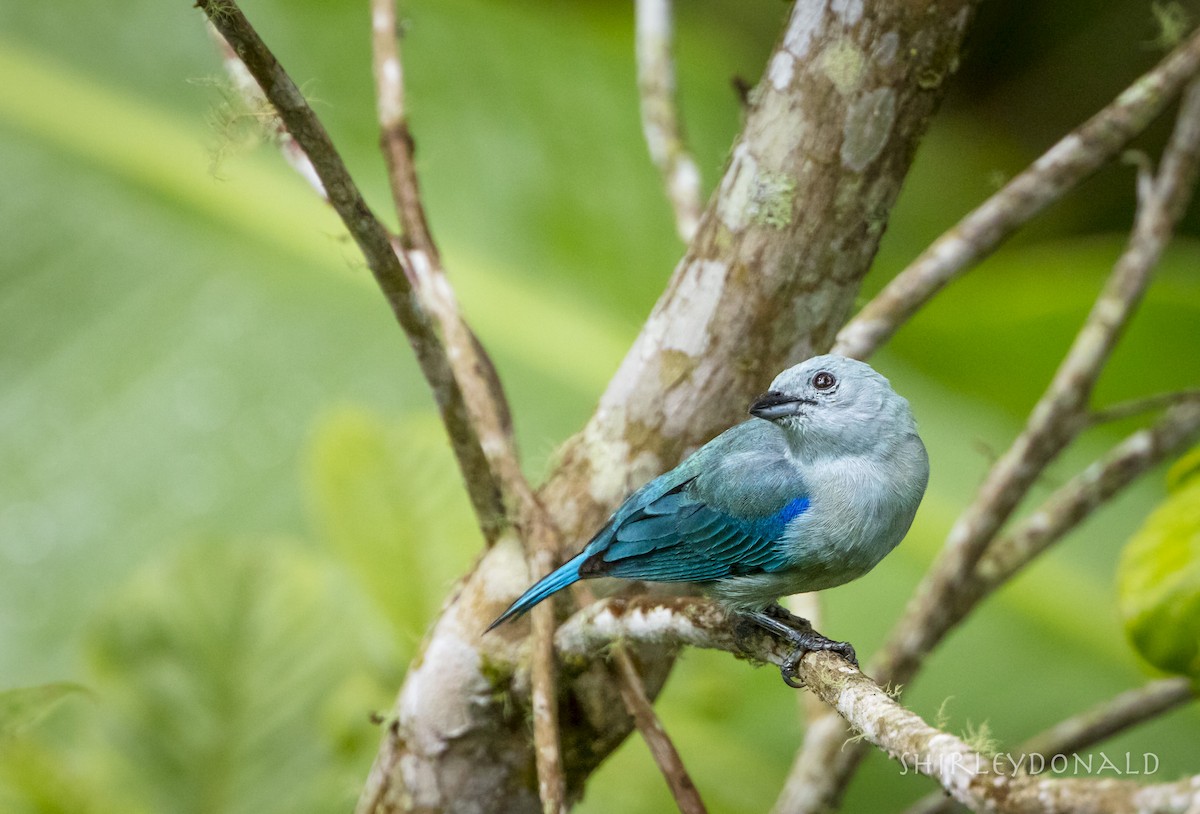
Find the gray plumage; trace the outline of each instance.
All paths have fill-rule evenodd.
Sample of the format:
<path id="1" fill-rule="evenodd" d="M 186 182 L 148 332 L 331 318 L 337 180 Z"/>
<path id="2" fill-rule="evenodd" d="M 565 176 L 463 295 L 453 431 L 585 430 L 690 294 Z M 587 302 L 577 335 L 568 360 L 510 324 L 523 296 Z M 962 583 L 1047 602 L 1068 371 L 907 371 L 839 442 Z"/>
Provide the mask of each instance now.
<path id="1" fill-rule="evenodd" d="M 928 459 L 907 401 L 893 391 L 888 381 L 865 363 L 833 355 L 814 357 L 779 374 L 768 391 L 751 405 L 752 418 L 720 434 L 671 470 L 635 491 L 579 554 L 534 585 L 492 624 L 496 626 L 581 578 L 610 576 L 652 581 L 694 582 L 735 609 L 757 614 L 783 595 L 833 587 L 862 576 L 892 550 L 908 531 L 928 483 Z"/>

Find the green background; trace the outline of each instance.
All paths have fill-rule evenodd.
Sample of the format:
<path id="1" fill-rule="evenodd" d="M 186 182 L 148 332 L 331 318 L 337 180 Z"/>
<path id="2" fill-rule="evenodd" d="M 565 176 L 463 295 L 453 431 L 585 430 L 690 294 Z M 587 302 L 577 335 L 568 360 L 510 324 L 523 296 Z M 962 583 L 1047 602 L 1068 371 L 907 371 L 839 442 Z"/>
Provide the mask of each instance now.
<path id="1" fill-rule="evenodd" d="M 0 811 L 346 811 L 362 784 L 380 733 L 368 713 L 386 709 L 430 617 L 481 546 L 431 403 L 402 335 L 338 222 L 268 145 L 251 150 L 252 127 L 230 102 L 201 14 L 183 0 L 104 0 L 94 3 L 7 3 L 0 6 L 0 655 L 0 736 Z M 682 252 L 637 120 L 630 2 L 412 0 L 404 6 L 407 91 L 426 203 L 462 303 L 505 378 L 527 469 L 536 478 L 559 443 L 581 426 Z M 913 404 L 933 460 L 931 488 L 908 541 L 872 575 L 829 594 L 826 632 L 873 652 L 992 458 L 1007 444 L 1054 369 L 1122 245 L 1133 214 L 1133 169 L 1116 164 L 1085 185 L 915 318 L 874 361 Z M 1161 57 L 1149 4 L 1074 1 L 985 5 L 946 104 L 924 142 L 864 294 L 876 289 L 930 240 Z M 1149 672 L 1127 645 L 1116 614 L 1112 572 L 1122 543 L 1163 495 L 1160 475 L 1149 476 L 997 595 L 940 649 L 905 700 L 929 719 L 942 707 L 954 732 L 988 725 L 1003 749 L 1066 715 L 1147 679 Z M 658 707 L 713 812 L 762 812 L 773 802 L 803 731 L 796 696 L 776 675 L 720 654 L 685 653 Z M 245 10 L 312 100 L 377 212 L 390 210 L 374 121 L 366 2 L 255 0 Z M 684 118 L 707 188 L 714 185 L 741 116 L 730 78 L 757 79 L 788 8 L 775 0 L 680 2 L 677 56 Z M 1200 235 L 1194 210 L 1097 390 L 1098 404 L 1200 382 Z M 584 811 L 665 812 L 671 800 L 640 741 L 632 738 L 592 779 Z M 1189 708 L 1105 744 L 1106 754 L 1156 752 L 1162 780 L 1200 771 L 1199 714 Z M 892 811 L 932 787 L 873 753 L 847 799 L 849 811 Z M 1137 424 L 1093 430 L 1039 484 L 1044 494 Z M 1138 145 L 1156 151 L 1167 129 L 1161 121 Z"/>

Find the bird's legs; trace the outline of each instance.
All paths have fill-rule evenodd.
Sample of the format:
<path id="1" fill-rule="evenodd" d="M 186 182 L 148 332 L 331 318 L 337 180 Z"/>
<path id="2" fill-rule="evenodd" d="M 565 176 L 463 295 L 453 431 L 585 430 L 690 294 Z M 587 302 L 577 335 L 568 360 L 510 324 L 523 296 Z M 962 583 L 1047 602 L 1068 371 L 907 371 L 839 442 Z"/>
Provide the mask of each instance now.
<path id="1" fill-rule="evenodd" d="M 773 604 L 761 611 L 746 611 L 741 613 L 744 619 L 791 643 L 795 647 L 780 666 L 781 674 L 785 683 L 794 688 L 801 688 L 804 684 L 798 680 L 797 669 L 802 658 L 807 652 L 825 650 L 837 653 L 857 668 L 858 664 L 854 647 L 847 642 L 831 640 L 815 631 L 809 621 L 794 615 L 778 604 Z"/>

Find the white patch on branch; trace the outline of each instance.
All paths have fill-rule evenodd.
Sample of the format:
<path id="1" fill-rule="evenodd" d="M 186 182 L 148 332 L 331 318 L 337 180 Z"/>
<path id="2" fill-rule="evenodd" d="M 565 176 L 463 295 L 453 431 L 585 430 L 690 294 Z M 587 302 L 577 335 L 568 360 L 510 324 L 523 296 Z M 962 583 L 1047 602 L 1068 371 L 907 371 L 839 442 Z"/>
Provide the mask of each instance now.
<path id="1" fill-rule="evenodd" d="M 851 104 L 845 120 L 841 156 L 844 166 L 860 173 L 880 156 L 889 138 L 896 113 L 896 92 L 890 88 L 879 88 L 863 95 Z"/>
<path id="2" fill-rule="evenodd" d="M 750 205 L 753 199 L 754 183 L 758 170 L 757 163 L 746 144 L 740 142 L 734 148 L 724 184 L 717 202 L 717 214 L 726 227 L 734 232 L 739 232 L 745 228 L 748 222 Z"/>
<path id="3" fill-rule="evenodd" d="M 681 352 L 691 356 L 698 356 L 706 350 L 709 337 L 709 324 L 716 310 L 724 289 L 725 278 L 728 268 L 724 262 L 713 260 L 703 260 L 693 264 L 682 280 L 675 294 L 693 317 L 688 322 L 676 321 L 667 325 L 661 341 L 661 349 Z"/>
<path id="4" fill-rule="evenodd" d="M 488 568 L 489 579 L 482 581 L 485 599 L 498 604 L 505 603 L 521 593 L 530 583 L 532 578 L 521 542 L 514 533 L 506 533 L 499 538 L 494 546 L 497 552 L 489 559 Z"/>
<path id="5" fill-rule="evenodd" d="M 827 6 L 827 0 L 816 0 L 816 2 L 799 2 L 795 4 L 793 12 L 784 40 L 784 47 L 798 59 L 802 60 L 807 56 L 810 45 L 816 33 L 823 25 Z"/>
<path id="6" fill-rule="evenodd" d="M 778 92 L 786 90 L 794 75 L 795 58 L 789 53 L 785 51 L 779 51 L 772 57 L 768 70 L 768 79 Z"/>
<path id="7" fill-rule="evenodd" d="M 830 7 L 834 14 L 838 16 L 844 25 L 848 27 L 857 24 L 862 17 L 863 13 L 863 0 L 832 0 Z"/>
<path id="8" fill-rule="evenodd" d="M 899 45 L 899 36 L 895 31 L 885 33 L 879 40 L 872 53 L 872 58 L 878 67 L 889 67 L 894 61 L 898 51 Z"/>

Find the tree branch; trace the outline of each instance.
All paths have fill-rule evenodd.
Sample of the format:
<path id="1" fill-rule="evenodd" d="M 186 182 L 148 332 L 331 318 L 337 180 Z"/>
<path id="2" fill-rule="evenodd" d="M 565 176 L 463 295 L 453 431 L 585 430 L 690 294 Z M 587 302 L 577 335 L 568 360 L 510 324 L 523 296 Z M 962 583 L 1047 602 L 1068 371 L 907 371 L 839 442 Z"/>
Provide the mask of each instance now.
<path id="1" fill-rule="evenodd" d="M 412 161 L 412 143 L 404 120 L 402 74 L 395 37 L 395 8 L 388 2 L 373 2 L 373 24 L 378 108 L 393 192 L 409 250 L 394 246 L 383 227 L 368 208 L 315 114 L 232 0 L 201 0 L 200 6 L 256 81 L 309 161 L 330 201 L 355 239 L 410 340 L 437 399 L 485 537 L 491 544 L 509 524 L 504 502 L 515 503 L 517 522 L 530 548 L 534 569 L 552 569 L 559 543 L 552 524 L 519 470 L 506 401 L 489 359 L 461 316 L 424 216 Z M 565 792 L 558 743 L 557 702 L 551 636 L 555 622 L 549 605 L 534 615 L 541 635 L 535 636 L 533 705 L 539 774 L 547 812 L 565 810 Z M 441 337 L 428 315 L 435 316 Z"/>
<path id="2" fill-rule="evenodd" d="M 1141 687 L 1126 691 L 1079 714 L 1066 719 L 1025 741 L 1014 753 L 1019 756 L 1040 755 L 1048 767 L 1055 756 L 1070 756 L 1139 724 L 1166 713 L 1196 698 L 1196 692 L 1190 680 L 1180 677 L 1155 680 Z M 905 814 L 950 814 L 960 809 L 955 801 L 943 792 L 933 792 L 906 810 Z"/>
<path id="3" fill-rule="evenodd" d="M 1129 245 L 1119 260 L 1048 388 L 1031 413 L 1026 428 L 990 470 L 977 496 L 952 528 L 941 559 L 918 593 L 951 593 L 954 585 L 969 575 L 988 544 L 1039 475 L 1076 434 L 1096 380 L 1138 304 L 1178 220 L 1191 197 L 1200 142 L 1200 85 L 1192 85 L 1187 92 L 1174 134 L 1152 194 L 1141 203 Z"/>
<path id="4" fill-rule="evenodd" d="M 1157 394 L 1123 402 L 1091 412 L 1086 418 L 1086 426 L 1090 427 L 1105 423 L 1119 421 L 1149 412 L 1188 402 L 1200 402 L 1200 389 L 1193 389 Z"/>
<path id="5" fill-rule="evenodd" d="M 1120 94 L 1113 102 L 1060 141 L 1035 162 L 931 244 L 838 332 L 833 352 L 863 360 L 869 357 L 942 288 L 997 248 L 1012 233 L 1083 182 L 1099 168 L 1119 155 L 1124 148 L 1161 113 L 1200 67 L 1200 31 L 1196 32 L 1151 70 Z"/>
<path id="6" fill-rule="evenodd" d="M 1093 383 L 1138 300 L 1193 190 L 1200 151 L 1200 83 L 1193 82 L 1186 90 L 1173 134 L 1166 148 L 1157 178 L 1145 185 L 1130 241 L 1047 391 L 1032 412 L 1025 430 L 990 470 L 980 491 L 952 528 L 942 552 L 921 583 L 872 665 L 881 682 L 908 684 L 929 652 L 981 596 L 974 569 L 998 531 L 1046 465 L 1079 432 Z M 831 727 L 808 733 L 777 808 L 781 811 L 811 812 L 835 804 L 864 753 L 860 747 L 839 748 L 845 735 Z M 1195 412 L 1179 406 L 1172 412 L 1172 421 L 1194 422 Z"/>
<path id="7" fill-rule="evenodd" d="M 567 444 L 554 473 L 538 495 L 567 540 L 585 540 L 629 489 L 677 462 L 684 452 L 736 421 L 747 400 L 787 363 L 828 346 L 835 326 L 844 320 L 873 254 L 916 143 L 943 91 L 967 24 L 971 0 L 953 0 L 936 16 L 906 4 L 869 0 L 859 4 L 797 4 L 758 93 L 721 184 L 687 254 L 585 431 Z M 448 792 L 505 811 L 528 811 L 537 804 L 526 780 L 532 776 L 525 713 L 530 711 L 525 624 L 514 623 L 479 639 L 483 627 L 530 581 L 550 569 L 524 561 L 513 538 L 503 534 L 457 591 L 404 680 L 395 728 L 389 729 L 359 807 L 364 812 L 446 807 Z M 579 793 L 588 774 L 632 727 L 602 663 L 571 673 L 563 710 L 572 723 L 561 732 L 568 800 Z M 647 697 L 656 695 L 671 665 L 670 651 L 638 651 Z M 716 391 L 726 399 L 698 398 Z M 531 539 L 519 516 L 522 537 Z M 484 764 L 488 772 L 466 772 Z"/>
<path id="8" fill-rule="evenodd" d="M 1025 754 L 1035 753 L 1047 756 L 1069 755 L 1101 742 L 1125 730 L 1182 706 L 1196 698 L 1196 690 L 1188 678 L 1174 677 L 1155 680 L 1141 687 L 1126 691 L 1079 714 L 1066 719 L 1025 741 L 1019 749 Z"/>
<path id="9" fill-rule="evenodd" d="M 613 643 L 608 652 L 611 672 L 618 684 L 622 701 L 670 789 L 680 811 L 684 814 L 703 814 L 707 809 L 678 751 L 654 709 L 652 700 L 647 693 L 644 682 L 629 651 L 619 643 Z M 597 599 L 585 583 L 580 582 L 571 587 L 580 607 L 591 607 Z"/>
<path id="10" fill-rule="evenodd" d="M 872 259 L 919 138 L 943 92 L 969 19 L 972 0 L 955 0 L 932 16 L 909 4 L 870 0 L 860 4 L 797 3 L 758 87 L 744 127 L 696 235 L 585 429 L 564 447 L 560 464 L 540 492 L 568 539 L 586 537 L 629 490 L 675 464 L 688 451 L 744 417 L 745 404 L 790 363 L 824 351 L 847 316 L 859 284 Z M 825 70 L 829 61 L 852 66 L 845 75 Z"/>
<path id="11" fill-rule="evenodd" d="M 700 172 L 685 143 L 677 109 L 676 82 L 671 47 L 673 32 L 671 0 L 636 0 L 636 48 L 641 115 L 644 135 L 652 160 L 661 173 L 668 198 L 674 211 L 677 232 L 685 243 L 691 240 L 696 231 L 701 213 Z"/>
<path id="12" fill-rule="evenodd" d="M 197 0 L 197 4 L 251 73 L 294 139 L 310 160 L 330 202 L 359 247 L 380 288 L 404 330 L 433 393 L 449 435 L 472 502 L 486 537 L 494 540 L 506 522 L 499 486 L 484 452 L 484 442 L 474 425 L 461 387 L 450 364 L 445 345 L 419 298 L 417 270 L 406 266 L 394 250 L 386 230 L 370 210 L 323 127 L 297 87 L 232 0 Z"/>
<path id="13" fill-rule="evenodd" d="M 621 695 L 652 755 L 667 781 L 680 812 L 684 814 L 705 814 L 707 810 L 689 774 L 684 767 L 681 757 L 654 710 L 652 702 L 646 693 L 640 676 L 629 652 L 617 642 L 610 651 L 613 673 L 619 677 Z"/>
<path id="14" fill-rule="evenodd" d="M 915 770 L 937 781 L 955 800 L 973 809 L 1016 814 L 1065 814 L 1069 812 L 1189 812 L 1200 803 L 1200 776 L 1165 784 L 1142 786 L 1130 781 L 1054 779 L 1012 774 L 1008 757 L 980 753 L 955 736 L 936 729 L 899 704 L 875 682 L 835 654 L 814 651 L 803 658 L 798 672 L 806 687 L 837 712 L 856 733 L 900 763 L 905 771 Z M 612 641 L 696 646 L 743 653 L 731 634 L 732 621 L 715 602 L 694 599 L 641 597 L 603 600 L 577 613 L 559 629 L 555 642 L 565 657 L 578 657 L 599 652 Z M 764 633 L 753 632 L 740 642 L 751 657 L 779 665 L 786 656 L 789 646 Z M 1178 694 L 1178 686 L 1163 687 L 1152 701 L 1124 702 L 1122 713 L 1127 718 Z"/>
<path id="15" fill-rule="evenodd" d="M 1027 427 L 990 471 L 977 496 L 951 530 L 942 553 L 920 586 L 884 649 L 881 663 L 888 680 L 907 683 L 917 668 L 915 641 L 925 636 L 919 632 L 940 627 L 934 620 L 943 615 L 945 608 L 971 592 L 963 587 L 972 580 L 972 573 L 997 532 L 1047 464 L 1077 434 L 1095 380 L 1143 292 L 1193 189 L 1200 150 L 1200 83 L 1192 83 L 1185 94 L 1178 121 L 1150 195 L 1141 203 L 1131 239 L 1046 393 L 1031 414 Z M 1116 473 L 1093 490 L 1081 488 L 1062 493 L 1056 507 L 1072 507 L 1061 513 L 1067 529 L 1087 507 L 1080 497 L 1103 499 L 1128 482 L 1125 473 L 1140 473 L 1136 460 L 1155 457 L 1154 435 L 1137 435 L 1109 462 Z M 1190 435 L 1200 408 L 1176 407 L 1158 427 L 1167 438 L 1162 446 L 1171 450 Z M 993 549 L 999 557 L 1005 548 L 998 546 Z M 1050 539 L 1048 534 L 1035 534 L 1040 539 Z M 1121 465 L 1133 461 L 1127 470 Z"/>
<path id="16" fill-rule="evenodd" d="M 1186 448 L 1200 435 L 1200 403 L 1183 403 L 1172 408 L 1152 426 L 1136 432 L 1052 494 L 1035 512 L 993 542 L 968 583 L 964 584 L 960 594 L 964 598 L 973 597 L 971 604 L 996 589 L 1067 533 L 1148 470 Z"/>
<path id="17" fill-rule="evenodd" d="M 532 572 L 545 573 L 557 566 L 558 537 L 551 520 L 537 500 L 520 469 L 506 398 L 492 363 L 477 338 L 463 319 L 429 227 L 420 195 L 414 159 L 414 145 L 405 116 L 402 62 L 400 58 L 395 0 L 372 0 L 372 43 L 382 150 L 388 167 L 390 186 L 402 232 L 402 245 L 419 277 L 426 307 L 436 316 L 448 345 L 454 349 L 450 362 L 467 398 L 473 424 L 490 443 L 483 448 L 508 504 L 514 506 Z M 566 810 L 566 793 L 559 736 L 558 695 L 552 636 L 556 623 L 551 602 L 532 611 L 532 704 L 535 760 L 543 814 L 557 814 Z"/>
<path id="18" fill-rule="evenodd" d="M 210 21 L 206 26 L 213 41 L 221 55 L 223 65 L 232 84 L 261 127 L 271 136 L 284 159 L 313 189 L 323 199 L 328 201 L 324 188 L 310 160 L 291 135 L 274 109 L 267 100 L 258 84 L 242 61 Z"/>

